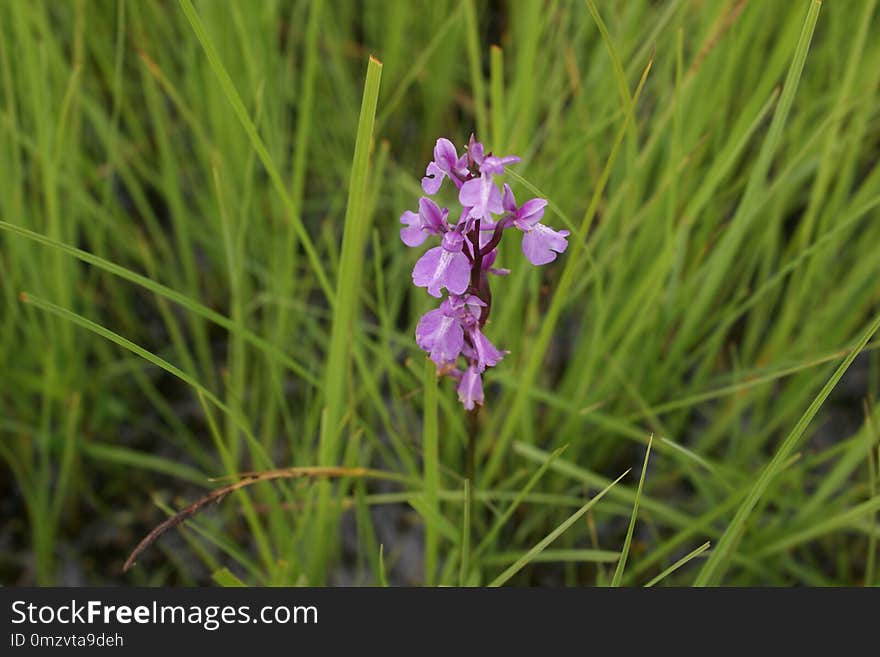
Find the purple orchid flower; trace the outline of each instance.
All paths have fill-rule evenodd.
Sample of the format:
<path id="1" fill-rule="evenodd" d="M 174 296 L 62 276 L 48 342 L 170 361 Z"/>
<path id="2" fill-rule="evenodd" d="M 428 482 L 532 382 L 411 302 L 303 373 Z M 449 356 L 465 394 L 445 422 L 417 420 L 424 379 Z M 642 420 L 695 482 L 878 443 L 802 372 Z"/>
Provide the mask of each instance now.
<path id="1" fill-rule="evenodd" d="M 509 156 L 500 158 L 490 154 L 484 156 L 482 144 L 475 142 L 472 135 L 468 152 L 474 163 L 478 168 L 480 177 L 469 180 L 462 185 L 459 192 L 459 202 L 465 207 L 470 207 L 469 217 L 475 219 L 484 219 L 491 222 L 491 214 L 500 214 L 503 210 L 501 194 L 493 181 L 494 175 L 503 175 L 506 165 L 518 163 L 521 159 L 516 156 Z"/>
<path id="2" fill-rule="evenodd" d="M 480 372 L 484 372 L 486 368 L 496 366 L 508 352 L 498 350 L 480 330 L 479 326 L 471 326 L 468 332 L 471 346 L 472 361 Z"/>
<path id="3" fill-rule="evenodd" d="M 428 312 L 420 319 L 416 331 L 416 340 L 419 347 L 428 352 L 431 359 L 439 365 L 454 363 L 462 353 L 472 361 L 472 365 L 479 373 L 497 364 L 507 353 L 496 348 L 480 330 L 479 321 L 481 310 L 487 304 L 474 295 L 451 295 L 436 309 Z"/>
<path id="4" fill-rule="evenodd" d="M 428 312 L 420 319 L 416 331 L 416 340 L 419 347 L 428 352 L 431 359 L 439 365 L 446 363 L 453 363 L 458 358 L 464 345 L 464 332 L 460 322 L 454 315 L 449 314 L 445 308 L 442 307 Z"/>
<path id="5" fill-rule="evenodd" d="M 562 253 L 566 250 L 569 231 L 565 230 L 557 231 L 540 222 L 548 202 L 544 199 L 536 198 L 525 202 L 522 207 L 517 207 L 513 193 L 509 186 L 504 184 L 503 208 L 513 216 L 513 225 L 524 232 L 522 246 L 523 253 L 533 265 L 543 265 L 555 260 L 558 253 Z"/>
<path id="6" fill-rule="evenodd" d="M 481 374 L 474 366 L 470 366 L 461 376 L 457 390 L 459 399 L 465 409 L 470 411 L 475 408 L 475 404 L 482 405 L 484 400 L 482 381 Z"/>
<path id="7" fill-rule="evenodd" d="M 407 226 L 400 229 L 401 240 L 408 246 L 413 247 L 421 245 L 429 235 L 441 235 L 450 229 L 446 220 L 449 211 L 445 208 L 441 210 L 430 198 L 422 197 L 419 201 L 419 214 L 405 210 L 399 221 Z"/>
<path id="8" fill-rule="evenodd" d="M 439 138 L 436 143 L 434 149 L 434 160 L 427 165 L 426 174 L 422 179 L 421 183 L 423 191 L 427 194 L 432 195 L 438 192 L 445 177 L 449 177 L 459 189 L 464 178 L 467 174 L 467 156 L 458 157 L 455 147 L 449 139 Z"/>
<path id="9" fill-rule="evenodd" d="M 491 175 L 482 176 L 469 180 L 462 185 L 459 194 L 459 202 L 465 207 L 470 208 L 468 219 L 482 219 L 491 220 L 491 214 L 500 214 L 503 210 L 501 193 L 493 183 Z"/>
<path id="10" fill-rule="evenodd" d="M 416 342 L 438 366 L 438 372 L 458 379 L 458 399 L 469 412 L 484 402 L 482 375 L 501 361 L 508 352 L 497 348 L 483 332 L 489 317 L 492 300 L 488 274 L 505 275 L 509 270 L 494 267 L 498 254 L 498 246 L 507 228 L 514 227 L 523 232 L 522 250 L 532 265 L 548 264 L 567 249 L 568 230 L 557 231 L 541 223 L 547 203 L 545 199 L 533 198 L 518 207 L 510 187 L 506 183 L 501 191 L 494 178 L 504 174 L 506 167 L 521 161 L 517 156 L 498 157 L 489 152 L 472 135 L 463 156 L 459 156 L 452 142 L 444 138 L 438 139 L 434 149 L 434 158 L 427 166 L 421 187 L 428 196 L 437 193 L 447 177 L 456 185 L 461 212 L 459 222 L 453 227 L 448 222 L 449 211 L 425 196 L 419 199 L 419 212 L 405 211 L 401 217 L 401 240 L 409 247 L 418 247 L 431 235 L 441 236 L 441 244 L 426 251 L 417 261 L 412 273 L 413 283 L 439 299 L 444 288 L 449 292 L 439 307 L 424 314 L 416 328 Z M 458 369 L 461 358 L 465 365 Z"/>
<path id="11" fill-rule="evenodd" d="M 467 256 L 463 253 L 464 237 L 458 230 L 446 232 L 443 236 L 442 245 L 428 250 L 417 262 L 412 273 L 412 278 L 415 285 L 419 287 L 426 287 L 430 295 L 441 298 L 441 289 L 445 287 L 453 294 L 462 294 L 467 290 L 470 278 L 471 266 Z"/>

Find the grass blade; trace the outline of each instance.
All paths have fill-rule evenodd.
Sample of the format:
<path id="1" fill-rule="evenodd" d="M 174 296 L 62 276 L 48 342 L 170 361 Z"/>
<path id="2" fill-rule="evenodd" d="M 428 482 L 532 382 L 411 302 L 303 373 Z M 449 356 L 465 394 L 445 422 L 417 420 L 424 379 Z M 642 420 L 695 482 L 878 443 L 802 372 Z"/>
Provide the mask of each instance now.
<path id="1" fill-rule="evenodd" d="M 540 466 L 525 485 L 519 491 L 516 496 L 502 514 L 498 516 L 492 526 L 483 539 L 474 551 L 473 558 L 476 559 L 489 547 L 504 525 L 510 518 L 522 502 L 555 460 L 559 456 L 566 450 L 567 445 L 561 447 L 553 452 Z"/>
<path id="2" fill-rule="evenodd" d="M 424 395 L 423 436 L 423 457 L 425 504 L 439 514 L 438 492 L 439 488 L 438 419 L 438 384 L 435 364 L 426 358 L 424 379 L 425 391 Z M 425 584 L 431 586 L 434 582 L 437 569 L 439 550 L 439 537 L 432 523 L 426 523 L 425 528 L 424 566 L 425 570 Z"/>
<path id="3" fill-rule="evenodd" d="M 555 540 L 566 531 L 596 504 L 607 492 L 631 471 L 627 470 L 579 509 L 513 564 L 494 579 L 488 586 L 497 587 L 503 585 L 524 567 L 530 563 L 536 556 L 540 554 Z"/>
<path id="4" fill-rule="evenodd" d="M 649 439 L 634 503 L 633 509 L 621 554 L 611 581 L 611 587 L 618 587 L 621 581 L 630 549 L 633 532 L 638 515 L 639 506 L 649 459 L 653 438 L 653 434 Z"/>
<path id="5" fill-rule="evenodd" d="M 382 65 L 377 59 L 369 57 L 352 164 L 340 259 L 329 349 L 325 365 L 324 402 L 325 411 L 321 426 L 318 463 L 324 465 L 335 465 L 339 457 L 343 418 L 346 406 L 346 389 L 354 339 L 353 333 L 364 273 L 363 269 L 364 249 L 369 228 L 367 185 L 369 178 L 369 165 Z M 319 503 L 316 520 L 319 534 L 315 547 L 312 572 L 314 577 L 322 577 L 327 551 L 324 544 L 330 529 L 330 483 L 324 482 L 319 487 Z"/>
<path id="6" fill-rule="evenodd" d="M 647 588 L 652 587 L 661 581 L 684 565 L 704 552 L 710 547 L 711 543 L 707 540 L 706 542 L 674 563 L 648 582 L 645 586 Z"/>
<path id="7" fill-rule="evenodd" d="M 463 517 L 461 535 L 461 551 L 459 581 L 459 586 L 467 586 L 469 578 L 470 564 L 471 510 L 472 509 L 471 486 L 471 481 L 465 478 L 464 484 Z"/>

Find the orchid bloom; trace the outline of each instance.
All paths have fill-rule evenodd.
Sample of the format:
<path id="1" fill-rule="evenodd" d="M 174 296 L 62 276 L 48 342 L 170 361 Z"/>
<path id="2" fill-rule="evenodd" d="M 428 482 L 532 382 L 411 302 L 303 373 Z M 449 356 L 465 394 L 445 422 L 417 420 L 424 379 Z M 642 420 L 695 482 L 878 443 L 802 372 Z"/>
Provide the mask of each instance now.
<path id="1" fill-rule="evenodd" d="M 458 396 L 465 409 L 472 410 L 484 402 L 482 376 L 486 370 L 498 364 L 508 352 L 496 348 L 483 332 L 491 309 L 491 296 L 488 274 L 505 275 L 510 270 L 493 267 L 498 254 L 497 248 L 507 228 L 515 227 L 523 233 L 522 250 L 528 261 L 535 265 L 548 264 L 567 249 L 568 230 L 558 231 L 540 222 L 548 203 L 545 199 L 532 198 L 519 207 L 509 186 L 498 187 L 494 177 L 503 175 L 506 167 L 521 161 L 517 156 L 498 157 L 488 152 L 472 135 L 465 151 L 460 157 L 452 141 L 438 138 L 421 184 L 426 196 L 420 197 L 418 212 L 405 211 L 401 217 L 400 239 L 409 247 L 419 247 L 431 236 L 440 236 L 440 245 L 429 249 L 418 259 L 412 273 L 413 283 L 439 299 L 445 287 L 448 294 L 439 307 L 423 315 L 416 328 L 416 342 L 437 365 L 438 371 L 458 380 Z M 440 207 L 429 197 L 438 193 L 447 177 L 456 186 L 461 218 L 455 226 L 448 223 L 449 209 Z"/>

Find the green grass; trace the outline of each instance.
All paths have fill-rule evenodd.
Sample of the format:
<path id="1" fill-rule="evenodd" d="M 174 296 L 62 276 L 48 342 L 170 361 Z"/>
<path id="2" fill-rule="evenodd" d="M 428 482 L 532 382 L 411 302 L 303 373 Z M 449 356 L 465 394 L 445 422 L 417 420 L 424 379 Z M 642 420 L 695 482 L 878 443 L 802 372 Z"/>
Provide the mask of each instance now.
<path id="1" fill-rule="evenodd" d="M 167 4 L 104 0 L 66 3 L 12 1 L 0 5 L 0 492 L 0 582 L 170 585 L 878 585 L 880 336 L 880 18 L 877 0 L 769 2 L 679 0 L 367 3 L 339 0 L 221 4 L 197 0 Z M 433 301 L 410 281 L 418 253 L 398 240 L 399 214 L 416 207 L 421 177 L 437 136 L 463 146 L 472 131 L 497 153 L 523 156 L 506 178 L 521 201 L 530 194 L 548 198 L 547 223 L 571 231 L 569 250 L 546 268 L 528 267 L 513 235 L 502 242 L 499 263 L 513 274 L 494 281 L 489 337 L 511 354 L 486 376 L 486 405 L 478 415 L 475 480 L 465 480 L 469 424 L 449 379 L 439 379 L 414 342 L 414 326 Z M 241 472 L 314 466 L 370 467 L 389 478 L 278 479 L 245 487 L 159 539 L 124 576 L 120 565 L 148 530 Z"/>

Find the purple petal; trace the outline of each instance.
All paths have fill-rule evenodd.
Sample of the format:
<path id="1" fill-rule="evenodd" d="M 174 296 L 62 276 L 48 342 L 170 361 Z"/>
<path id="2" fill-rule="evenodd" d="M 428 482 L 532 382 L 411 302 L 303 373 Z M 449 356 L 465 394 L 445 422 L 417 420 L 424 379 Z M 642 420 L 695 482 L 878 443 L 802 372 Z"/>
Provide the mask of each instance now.
<path id="1" fill-rule="evenodd" d="M 480 373 L 472 366 L 465 371 L 458 386 L 458 396 L 465 409 L 472 410 L 476 404 L 482 405 L 484 401 L 482 383 Z"/>
<path id="2" fill-rule="evenodd" d="M 488 212 L 495 214 L 500 214 L 503 212 L 502 195 L 496 185 L 490 183 L 489 186 L 490 190 L 487 205 Z"/>
<path id="3" fill-rule="evenodd" d="M 421 223 L 421 228 L 431 234 L 440 234 L 448 230 L 448 225 L 446 221 L 447 210 L 441 210 L 434 201 L 426 197 L 419 198 L 419 216 Z"/>
<path id="4" fill-rule="evenodd" d="M 434 160 L 439 168 L 448 173 L 452 171 L 456 165 L 458 157 L 455 147 L 450 140 L 443 138 L 439 138 L 436 143 L 434 149 Z"/>
<path id="5" fill-rule="evenodd" d="M 442 247 L 446 250 L 452 252 L 461 252 L 464 244 L 464 237 L 462 233 L 458 231 L 450 231 L 445 233 L 442 239 Z"/>
<path id="6" fill-rule="evenodd" d="M 466 152 L 455 162 L 451 172 L 447 175 L 456 186 L 457 189 L 460 189 L 468 175 L 468 157 Z"/>
<path id="7" fill-rule="evenodd" d="M 437 298 L 441 297 L 441 290 L 444 286 L 453 294 L 463 294 L 469 285 L 470 265 L 466 256 L 461 252 L 453 252 L 440 247 L 434 247 L 426 252 L 417 262 L 412 273 L 413 283 L 419 287 L 426 287 L 429 294 Z"/>
<path id="8" fill-rule="evenodd" d="M 527 231 L 540 221 L 544 214 L 544 210 L 548 203 L 547 199 L 539 198 L 532 198 L 516 211 L 515 225 L 523 231 Z"/>
<path id="9" fill-rule="evenodd" d="M 523 236 L 522 248 L 525 255 L 530 262 L 535 265 L 543 265 L 555 260 L 556 254 L 564 252 L 567 247 L 567 237 L 570 233 L 566 230 L 556 231 L 538 222 Z"/>
<path id="10" fill-rule="evenodd" d="M 412 273 L 412 279 L 414 284 L 418 287 L 428 287 L 432 282 L 434 276 L 439 265 L 440 258 L 444 250 L 440 247 L 434 247 L 425 252 L 417 262 Z"/>
<path id="11" fill-rule="evenodd" d="M 446 315 L 441 307 L 430 311 L 424 314 L 420 319 L 416 328 L 416 341 L 419 347 L 426 351 L 430 351 L 433 346 L 435 334 L 441 321 Z"/>
<path id="12" fill-rule="evenodd" d="M 449 262 L 445 275 L 443 285 L 453 294 L 463 294 L 468 288 L 470 281 L 470 263 L 467 258 L 462 252 L 454 253 L 446 251 L 444 255 L 444 259 L 448 254 Z"/>
<path id="13" fill-rule="evenodd" d="M 483 162 L 480 165 L 480 173 L 486 175 L 500 175 L 504 173 L 505 167 L 507 165 L 516 163 L 520 161 L 520 158 L 515 156 L 509 156 L 501 158 L 491 155 L 484 158 Z"/>
<path id="14" fill-rule="evenodd" d="M 481 315 L 482 309 L 488 305 L 478 297 L 474 295 L 467 295 L 464 299 L 464 306 L 462 309 L 463 313 L 460 319 L 464 327 L 475 326 Z"/>
<path id="15" fill-rule="evenodd" d="M 427 165 L 425 177 L 422 178 L 421 183 L 422 188 L 425 193 L 431 195 L 435 194 L 440 189 L 443 179 L 446 174 L 438 167 L 436 163 L 432 161 Z"/>
<path id="16" fill-rule="evenodd" d="M 504 356 L 506 352 L 497 349 L 476 326 L 470 332 L 471 342 L 473 346 L 479 371 L 482 371 L 489 367 L 495 366 Z"/>
<path id="17" fill-rule="evenodd" d="M 457 317 L 462 323 L 467 323 L 471 320 L 480 316 L 481 308 L 486 307 L 487 304 L 475 295 L 469 294 L 464 295 L 450 294 L 440 306 L 447 315 Z"/>
<path id="18" fill-rule="evenodd" d="M 454 316 L 458 316 L 460 309 L 464 307 L 467 297 L 464 295 L 449 294 L 442 302 L 440 307 L 447 315 Z"/>
<path id="19" fill-rule="evenodd" d="M 475 178 L 464 183 L 459 191 L 459 201 L 463 206 L 473 208 L 479 204 L 481 195 L 481 180 Z"/>
<path id="20" fill-rule="evenodd" d="M 515 198 L 511 189 L 506 182 L 503 186 L 502 206 L 505 211 L 516 213 L 517 209 Z"/>
<path id="21" fill-rule="evenodd" d="M 500 175 L 504 173 L 504 166 L 500 158 L 491 155 L 484 158 L 483 162 L 480 165 L 480 173 L 486 175 Z"/>
<path id="22" fill-rule="evenodd" d="M 400 223 L 407 225 L 400 229 L 400 236 L 402 241 L 409 247 L 416 247 L 423 243 L 428 235 L 421 229 L 419 217 L 416 213 L 409 211 L 405 211 L 400 218 Z"/>
<path id="23" fill-rule="evenodd" d="M 453 362 L 457 359 L 464 343 L 463 330 L 457 319 L 444 313 L 442 309 L 436 309 L 425 314 L 420 320 L 416 329 L 416 339 L 418 346 L 429 353 L 431 360 L 438 364 Z"/>
<path id="24" fill-rule="evenodd" d="M 488 208 L 490 200 L 490 194 L 493 189 L 497 189 L 493 184 L 490 176 L 481 176 L 480 194 L 479 205 L 474 208 L 476 211 L 479 207 L 479 212 L 471 215 L 478 217 L 486 217 L 488 214 Z"/>
<path id="25" fill-rule="evenodd" d="M 461 354 L 468 362 L 472 362 L 475 357 L 473 350 L 467 342 L 465 342 L 462 348 Z"/>
<path id="26" fill-rule="evenodd" d="M 482 143 L 476 142 L 474 136 L 471 135 L 468 147 L 468 154 L 471 160 L 480 165 L 484 159 L 484 147 Z"/>
<path id="27" fill-rule="evenodd" d="M 473 218 L 490 218 L 489 213 L 500 214 L 503 210 L 501 193 L 493 183 L 491 176 L 482 176 L 478 179 L 473 179 L 464 183 L 459 194 L 459 201 L 463 206 L 472 208 L 469 216 Z"/>

